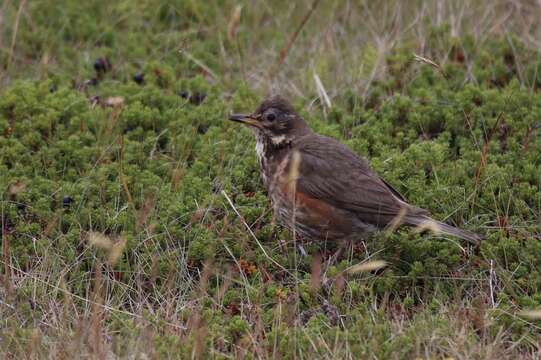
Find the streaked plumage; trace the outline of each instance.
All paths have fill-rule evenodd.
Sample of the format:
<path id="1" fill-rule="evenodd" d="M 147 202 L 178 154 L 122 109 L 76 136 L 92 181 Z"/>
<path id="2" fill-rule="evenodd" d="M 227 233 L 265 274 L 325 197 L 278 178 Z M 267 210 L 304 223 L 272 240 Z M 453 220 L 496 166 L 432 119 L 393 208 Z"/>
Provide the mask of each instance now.
<path id="1" fill-rule="evenodd" d="M 232 115 L 231 120 L 242 122 L 250 126 L 256 135 L 256 149 L 261 167 L 262 179 L 271 199 L 275 213 L 282 224 L 290 228 L 295 227 L 296 232 L 313 239 L 333 240 L 361 238 L 379 229 L 384 229 L 398 220 L 401 224 L 418 225 L 429 223 L 432 228 L 437 227 L 441 233 L 455 236 L 475 243 L 482 238 L 476 234 L 430 219 L 428 211 L 408 204 L 402 196 L 370 168 L 366 160 L 360 157 L 335 139 L 314 133 L 288 102 L 280 97 L 273 97 L 263 102 L 252 115 Z M 300 158 L 297 169 L 292 168 L 293 159 L 296 152 Z M 295 172 L 295 179 L 290 178 Z"/>

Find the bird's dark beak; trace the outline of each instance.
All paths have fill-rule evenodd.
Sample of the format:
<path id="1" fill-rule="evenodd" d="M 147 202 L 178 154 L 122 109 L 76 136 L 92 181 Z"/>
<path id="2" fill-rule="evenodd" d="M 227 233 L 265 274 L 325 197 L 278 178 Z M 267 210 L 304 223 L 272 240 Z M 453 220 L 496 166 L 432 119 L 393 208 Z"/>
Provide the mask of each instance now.
<path id="1" fill-rule="evenodd" d="M 246 125 L 249 125 L 257 127 L 261 127 L 261 125 L 259 121 L 256 117 L 252 115 L 237 114 L 234 114 L 230 115 L 229 120 L 242 123 Z"/>

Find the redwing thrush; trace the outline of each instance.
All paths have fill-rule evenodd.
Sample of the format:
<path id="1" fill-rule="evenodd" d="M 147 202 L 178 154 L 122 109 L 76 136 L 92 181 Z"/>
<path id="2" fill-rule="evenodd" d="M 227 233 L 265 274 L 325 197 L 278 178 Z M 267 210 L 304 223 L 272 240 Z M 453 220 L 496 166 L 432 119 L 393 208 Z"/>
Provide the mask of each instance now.
<path id="1" fill-rule="evenodd" d="M 272 97 L 261 103 L 254 113 L 249 115 L 231 115 L 229 119 L 247 125 L 254 131 L 256 138 L 256 150 L 261 168 L 262 179 L 273 204 L 275 214 L 280 222 L 304 236 L 314 239 L 333 240 L 361 238 L 377 230 L 402 224 L 427 227 L 441 233 L 450 235 L 477 243 L 481 236 L 437 221 L 431 218 L 428 211 L 408 204 L 404 198 L 383 179 L 372 170 L 365 159 L 358 156 L 337 140 L 313 132 L 307 124 L 296 112 L 287 100 L 280 97 Z"/>

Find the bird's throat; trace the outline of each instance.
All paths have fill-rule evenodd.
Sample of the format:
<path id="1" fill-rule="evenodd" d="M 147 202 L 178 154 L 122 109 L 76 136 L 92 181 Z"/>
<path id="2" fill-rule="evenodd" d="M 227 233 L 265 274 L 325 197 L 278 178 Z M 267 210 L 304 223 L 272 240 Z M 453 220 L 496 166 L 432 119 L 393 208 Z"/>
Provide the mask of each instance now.
<path id="1" fill-rule="evenodd" d="M 255 132 L 256 141 L 256 145 L 255 149 L 261 169 L 262 179 L 266 187 L 267 185 L 267 180 L 272 172 L 271 166 L 274 162 L 273 160 L 283 155 L 286 149 L 290 148 L 291 140 L 285 135 L 280 135 L 268 136 L 258 131 Z"/>

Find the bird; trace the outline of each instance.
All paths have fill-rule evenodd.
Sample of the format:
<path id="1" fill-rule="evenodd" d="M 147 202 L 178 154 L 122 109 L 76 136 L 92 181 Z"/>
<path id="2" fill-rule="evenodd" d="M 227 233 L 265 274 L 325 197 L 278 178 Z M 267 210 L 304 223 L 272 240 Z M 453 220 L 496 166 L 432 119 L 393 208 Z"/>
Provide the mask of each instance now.
<path id="1" fill-rule="evenodd" d="M 391 229 L 403 225 L 432 230 L 438 234 L 449 235 L 477 244 L 483 237 L 478 234 L 449 225 L 431 218 L 429 211 L 408 203 L 404 197 L 370 167 L 368 161 L 337 140 L 314 132 L 285 97 L 276 95 L 265 99 L 252 114 L 231 114 L 229 120 L 248 126 L 255 134 L 256 152 L 260 167 L 262 181 L 271 202 L 276 219 L 283 225 L 302 237 L 314 240 L 333 241 L 363 239 L 380 230 Z"/>

